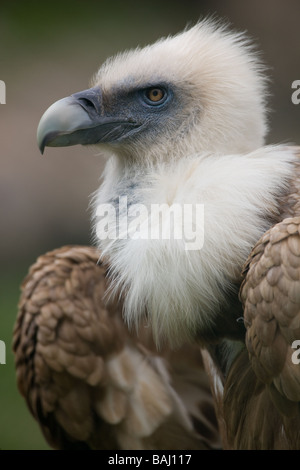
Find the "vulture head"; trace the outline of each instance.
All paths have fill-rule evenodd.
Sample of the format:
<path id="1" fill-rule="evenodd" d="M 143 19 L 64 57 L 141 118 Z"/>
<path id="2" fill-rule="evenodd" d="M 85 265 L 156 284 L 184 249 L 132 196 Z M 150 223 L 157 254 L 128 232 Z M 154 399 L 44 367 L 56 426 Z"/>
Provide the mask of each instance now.
<path id="1" fill-rule="evenodd" d="M 88 145 L 93 144 L 100 145 L 103 152 L 116 154 L 124 160 L 124 164 L 133 159 L 143 165 L 154 160 L 167 161 L 173 159 L 175 152 L 178 159 L 188 153 L 207 152 L 244 152 L 252 150 L 262 145 L 266 129 L 264 104 L 265 81 L 259 64 L 247 39 L 241 34 L 232 34 L 223 27 L 218 27 L 206 21 L 173 37 L 164 38 L 149 46 L 129 51 L 107 60 L 95 75 L 90 89 L 74 94 L 57 102 L 48 109 L 41 120 L 38 131 L 39 146 L 42 152 L 45 146 L 63 146 L 79 144 Z"/>
<path id="2" fill-rule="evenodd" d="M 98 244 L 109 263 L 112 289 L 124 297 L 124 314 L 128 324 L 138 324 L 142 317 L 150 323 L 157 343 L 166 337 L 173 346 L 188 340 L 212 341 L 224 337 L 239 339 L 244 336 L 244 324 L 237 320 L 243 315 L 238 297 L 242 267 L 256 241 L 279 217 L 279 196 L 286 191 L 292 172 L 293 152 L 279 146 L 262 147 L 266 131 L 266 116 L 265 107 L 266 83 L 262 67 L 249 41 L 243 34 L 230 32 L 226 26 L 205 20 L 180 34 L 162 39 L 151 45 L 120 54 L 106 61 L 93 78 L 92 87 L 57 101 L 42 116 L 38 129 L 38 144 L 43 153 L 45 146 L 92 145 L 107 158 L 102 184 L 94 197 L 94 230 Z M 160 223 L 160 236 L 152 236 L 151 227 Z M 198 243 L 189 243 L 192 238 Z"/>

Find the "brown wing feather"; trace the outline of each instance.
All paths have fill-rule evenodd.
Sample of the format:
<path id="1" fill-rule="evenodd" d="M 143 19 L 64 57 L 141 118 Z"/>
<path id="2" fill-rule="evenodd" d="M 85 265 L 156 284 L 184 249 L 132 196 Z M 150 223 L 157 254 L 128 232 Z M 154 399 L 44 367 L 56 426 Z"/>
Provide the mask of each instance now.
<path id="1" fill-rule="evenodd" d="M 292 358 L 295 351 L 292 346 L 294 340 L 300 339 L 300 157 L 294 168 L 294 175 L 287 193 L 280 201 L 281 213 L 279 222 L 263 235 L 252 251 L 245 265 L 243 273 L 244 279 L 240 291 L 240 297 L 244 307 L 244 320 L 247 331 L 245 340 L 246 347 L 233 363 L 225 381 L 223 409 L 227 430 L 228 447 L 239 449 L 300 449 L 300 365 L 293 363 Z M 295 151 L 300 154 L 300 148 L 294 147 Z"/>
<path id="2" fill-rule="evenodd" d="M 106 299 L 107 281 L 105 265 L 97 264 L 99 254 L 95 249 L 87 247 L 64 247 L 40 257 L 32 267 L 23 283 L 18 316 L 15 326 L 13 347 L 15 355 L 17 381 L 20 392 L 24 396 L 32 414 L 39 423 L 47 441 L 53 448 L 134 449 L 203 449 L 220 446 L 212 399 L 198 348 L 187 345 L 181 352 L 162 351 L 159 355 L 155 350 L 147 328 L 142 331 L 140 337 L 129 333 L 121 319 L 122 303 Z"/>
<path id="3" fill-rule="evenodd" d="M 290 183 L 286 196 L 280 201 L 281 215 L 279 222 L 285 219 L 285 218 L 296 217 L 300 215 L 300 146 L 294 146 L 290 148 L 292 148 L 298 158 L 294 164 L 294 168 L 293 177 Z"/>
<path id="4" fill-rule="evenodd" d="M 245 268 L 245 279 L 241 288 L 241 299 L 244 305 L 244 319 L 247 330 L 246 337 L 246 344 L 248 351 L 244 351 L 233 365 L 226 382 L 224 401 L 226 409 L 230 438 L 234 448 L 246 448 L 283 449 L 300 448 L 300 366 L 292 361 L 294 350 L 292 346 L 293 341 L 300 338 L 300 217 L 286 218 L 266 232 L 253 250 Z M 238 410 L 237 415 L 229 410 Z"/>

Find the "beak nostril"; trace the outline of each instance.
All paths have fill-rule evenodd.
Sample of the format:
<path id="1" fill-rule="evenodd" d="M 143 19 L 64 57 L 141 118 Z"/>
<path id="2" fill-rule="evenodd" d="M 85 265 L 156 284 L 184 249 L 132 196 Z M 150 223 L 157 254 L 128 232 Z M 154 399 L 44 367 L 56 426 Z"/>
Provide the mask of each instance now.
<path id="1" fill-rule="evenodd" d="M 101 115 L 101 103 L 102 99 L 100 87 L 95 87 L 76 93 L 71 96 L 76 99 L 77 104 L 78 104 L 91 116 L 96 114 Z"/>
<path id="2" fill-rule="evenodd" d="M 78 104 L 80 104 L 85 111 L 89 114 L 94 111 L 94 112 L 98 113 L 98 111 L 95 105 L 92 101 L 87 98 L 79 98 L 78 100 Z"/>

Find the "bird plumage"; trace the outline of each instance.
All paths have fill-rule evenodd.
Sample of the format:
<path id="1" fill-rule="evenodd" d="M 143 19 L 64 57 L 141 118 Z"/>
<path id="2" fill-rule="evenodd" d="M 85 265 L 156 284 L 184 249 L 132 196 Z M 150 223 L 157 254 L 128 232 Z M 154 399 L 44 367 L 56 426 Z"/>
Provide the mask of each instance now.
<path id="1" fill-rule="evenodd" d="M 201 155 L 183 158 L 175 164 L 161 165 L 140 177 L 134 175 L 135 186 L 133 190 L 126 189 L 132 181 L 131 176 L 121 176 L 121 182 L 115 180 L 112 175 L 106 173 L 104 181 L 98 192 L 95 207 L 113 200 L 113 194 L 127 194 L 128 199 L 142 203 L 151 211 L 151 203 L 166 204 L 170 212 L 177 203 L 182 207 L 186 203 L 199 203 L 204 205 L 204 246 L 199 250 L 187 250 L 183 239 L 176 240 L 136 239 L 129 236 L 120 240 L 112 236 L 98 242 L 103 254 L 109 259 L 111 276 L 117 289 L 123 289 L 125 293 L 125 316 L 130 325 L 137 323 L 147 310 L 156 340 L 166 339 L 174 345 L 196 338 L 208 340 L 223 336 L 223 322 L 218 321 L 223 309 L 227 310 L 230 322 L 234 324 L 236 317 L 241 317 L 241 310 L 228 312 L 227 304 L 232 308 L 231 294 L 241 282 L 241 269 L 252 247 L 260 237 L 280 216 L 279 199 L 286 191 L 293 172 L 293 163 L 296 159 L 295 151 L 279 147 L 265 147 L 245 155 Z M 126 233 L 127 223 L 127 212 L 122 212 L 117 220 L 119 233 Z M 115 230 L 115 213 L 108 223 Z M 180 218 L 174 222 L 181 228 L 184 221 Z M 194 231 L 200 233 L 203 227 L 197 226 Z M 110 195 L 106 193 L 109 184 Z"/>
<path id="2" fill-rule="evenodd" d="M 132 145 L 115 146 L 119 155 L 126 153 L 125 165 L 129 157 L 129 166 L 133 157 L 140 163 L 142 168 L 148 163 L 151 167 L 155 161 L 169 160 L 196 153 L 205 152 L 226 154 L 248 152 L 262 146 L 267 128 L 265 102 L 267 93 L 266 76 L 255 49 L 245 34 L 232 32 L 226 25 L 208 20 L 203 21 L 177 35 L 163 38 L 151 45 L 125 52 L 107 60 L 93 77 L 92 86 L 100 86 L 107 108 L 113 105 L 115 99 L 125 93 L 151 86 L 163 84 L 172 86 L 175 95 L 172 107 L 159 123 L 161 128 L 147 128 L 140 134 L 141 138 Z"/>
<path id="3" fill-rule="evenodd" d="M 159 353 L 155 348 L 149 328 L 141 328 L 139 335 L 130 334 L 122 319 L 122 307 L 120 303 L 104 300 L 108 282 L 106 265 L 98 264 L 99 252 L 92 247 L 68 246 L 48 253 L 38 258 L 24 281 L 14 333 L 13 349 L 15 354 L 18 386 L 27 403 L 32 414 L 39 422 L 45 438 L 52 447 L 59 449 L 198 449 L 219 448 L 220 444 L 213 403 L 199 348 L 187 344 L 182 350 L 175 352 L 166 349 Z"/>
<path id="4" fill-rule="evenodd" d="M 247 329 L 245 343 L 247 348 L 244 352 L 244 370 L 251 379 L 251 386 L 255 385 L 256 391 L 248 401 L 248 410 L 244 411 L 245 418 L 250 424 L 255 440 L 250 441 L 246 432 L 235 422 L 231 431 L 231 437 L 233 444 L 243 447 L 253 446 L 253 441 L 266 448 L 288 449 L 299 448 L 300 442 L 300 371 L 298 363 L 293 362 L 293 342 L 300 338 L 300 219 L 299 215 L 292 218 L 286 218 L 266 232 L 253 249 L 245 268 L 245 277 L 241 289 L 241 299 L 244 305 L 244 319 Z M 241 386 L 237 380 L 235 395 L 243 396 L 245 385 Z M 225 393 L 225 404 L 233 400 L 234 390 Z M 232 413 L 227 409 L 228 419 L 231 419 Z M 266 414 L 265 406 L 270 409 Z M 249 420 L 254 411 L 255 415 Z"/>
<path id="5" fill-rule="evenodd" d="M 93 265 L 90 289 L 83 292 L 75 278 L 85 271 L 85 263 L 76 267 L 76 256 L 90 256 L 87 248 L 76 248 L 77 252 L 53 253 L 35 267 L 25 284 L 15 335 L 15 347 L 20 388 L 35 416 L 44 425 L 48 413 L 68 440 L 83 441 L 92 448 L 102 440 L 101 427 L 114 439 L 99 445 L 144 448 L 155 447 L 157 433 L 179 427 L 186 440 L 178 443 L 176 431 L 171 446 L 212 447 L 212 442 L 197 434 L 197 426 L 181 388 L 176 390 L 176 375 L 172 374 L 172 353 L 165 354 L 169 347 L 182 347 L 188 365 L 190 352 L 199 349 L 211 386 L 223 448 L 299 448 L 299 403 L 298 368 L 291 362 L 292 352 L 291 341 L 299 334 L 300 292 L 299 211 L 300 178 L 299 147 L 278 145 L 263 146 L 267 128 L 265 98 L 267 93 L 264 69 L 250 43 L 243 34 L 230 32 L 227 27 L 206 20 L 180 34 L 160 40 L 153 45 L 127 52 L 108 60 L 93 77 L 92 88 L 58 101 L 45 112 L 39 124 L 38 139 L 41 150 L 46 146 L 93 145 L 107 160 L 100 187 L 93 197 L 95 237 L 101 260 L 107 267 Z M 124 362 L 135 369 L 142 356 L 149 369 L 145 387 L 161 389 L 161 399 L 151 405 L 155 411 L 151 420 L 145 403 L 135 388 L 138 379 L 126 389 L 111 374 L 109 354 L 118 356 L 130 343 L 131 349 Z M 50 378 L 57 367 L 70 395 L 70 412 L 67 420 L 43 399 L 43 389 L 31 384 L 34 368 L 25 357 L 33 352 L 50 368 Z M 69 386 L 70 374 L 80 380 L 80 386 L 89 391 L 102 388 L 94 406 L 94 395 L 89 396 L 89 408 L 94 407 L 100 428 L 91 426 L 91 416 L 86 408 L 81 417 L 74 404 L 80 395 L 73 397 Z M 129 409 L 135 400 L 143 416 L 147 431 L 137 432 L 127 427 Z M 89 436 L 72 435 L 72 416 L 75 425 L 84 415 L 90 424 Z M 170 231 L 183 234 L 188 225 L 201 246 L 191 246 L 188 237 L 171 238 Z M 56 342 L 61 328 L 63 333 L 70 334 L 70 354 Z M 161 351 L 157 352 L 141 332 L 145 321 Z M 162 233 L 170 233 L 168 238 L 148 236 L 158 220 L 162 220 Z M 88 360 L 78 360 L 73 349 L 83 341 Z M 174 216 L 175 209 L 187 205 L 192 209 L 185 218 Z M 113 330 L 118 323 L 116 345 L 106 339 L 111 324 Z M 32 281 L 37 276 L 47 280 L 46 297 L 43 285 Z M 58 390 L 65 390 L 63 383 L 57 386 L 53 399 L 59 408 Z M 51 287 L 63 277 L 66 270 L 64 284 L 55 290 Z M 61 323 L 56 320 L 56 304 L 60 306 Z M 201 378 L 202 363 L 192 371 Z M 153 205 L 157 208 L 161 218 L 153 219 Z M 102 295 L 93 296 L 99 280 Z M 202 207 L 204 216 L 196 218 L 198 205 Z M 104 326 L 105 335 L 92 336 Z M 120 420 L 112 432 L 112 419 Z M 135 325 L 136 332 L 129 332 L 127 326 Z M 204 390 L 202 383 L 198 385 L 199 397 Z M 113 399 L 120 395 L 120 407 Z M 101 373 L 109 378 L 101 383 Z M 140 224 L 131 225 L 135 216 Z M 98 309 L 107 313 L 98 317 Z M 104 224 L 103 209 L 107 211 Z M 291 436 L 293 425 L 297 431 Z"/>

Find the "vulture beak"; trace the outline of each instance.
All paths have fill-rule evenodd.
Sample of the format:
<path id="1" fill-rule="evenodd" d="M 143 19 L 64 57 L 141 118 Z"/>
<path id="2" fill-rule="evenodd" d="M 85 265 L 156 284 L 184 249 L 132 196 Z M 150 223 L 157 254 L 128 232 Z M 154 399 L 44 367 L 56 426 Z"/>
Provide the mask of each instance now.
<path id="1" fill-rule="evenodd" d="M 100 87 L 95 87 L 74 94 L 68 97 L 61 99 L 50 106 L 43 115 L 39 123 L 37 131 L 37 140 L 41 153 L 43 154 L 45 146 L 56 147 L 70 146 L 79 144 L 86 145 L 96 144 L 100 142 L 115 142 L 128 135 L 131 131 L 140 126 L 136 122 L 125 116 L 105 116 L 102 105 L 102 95 Z"/>

